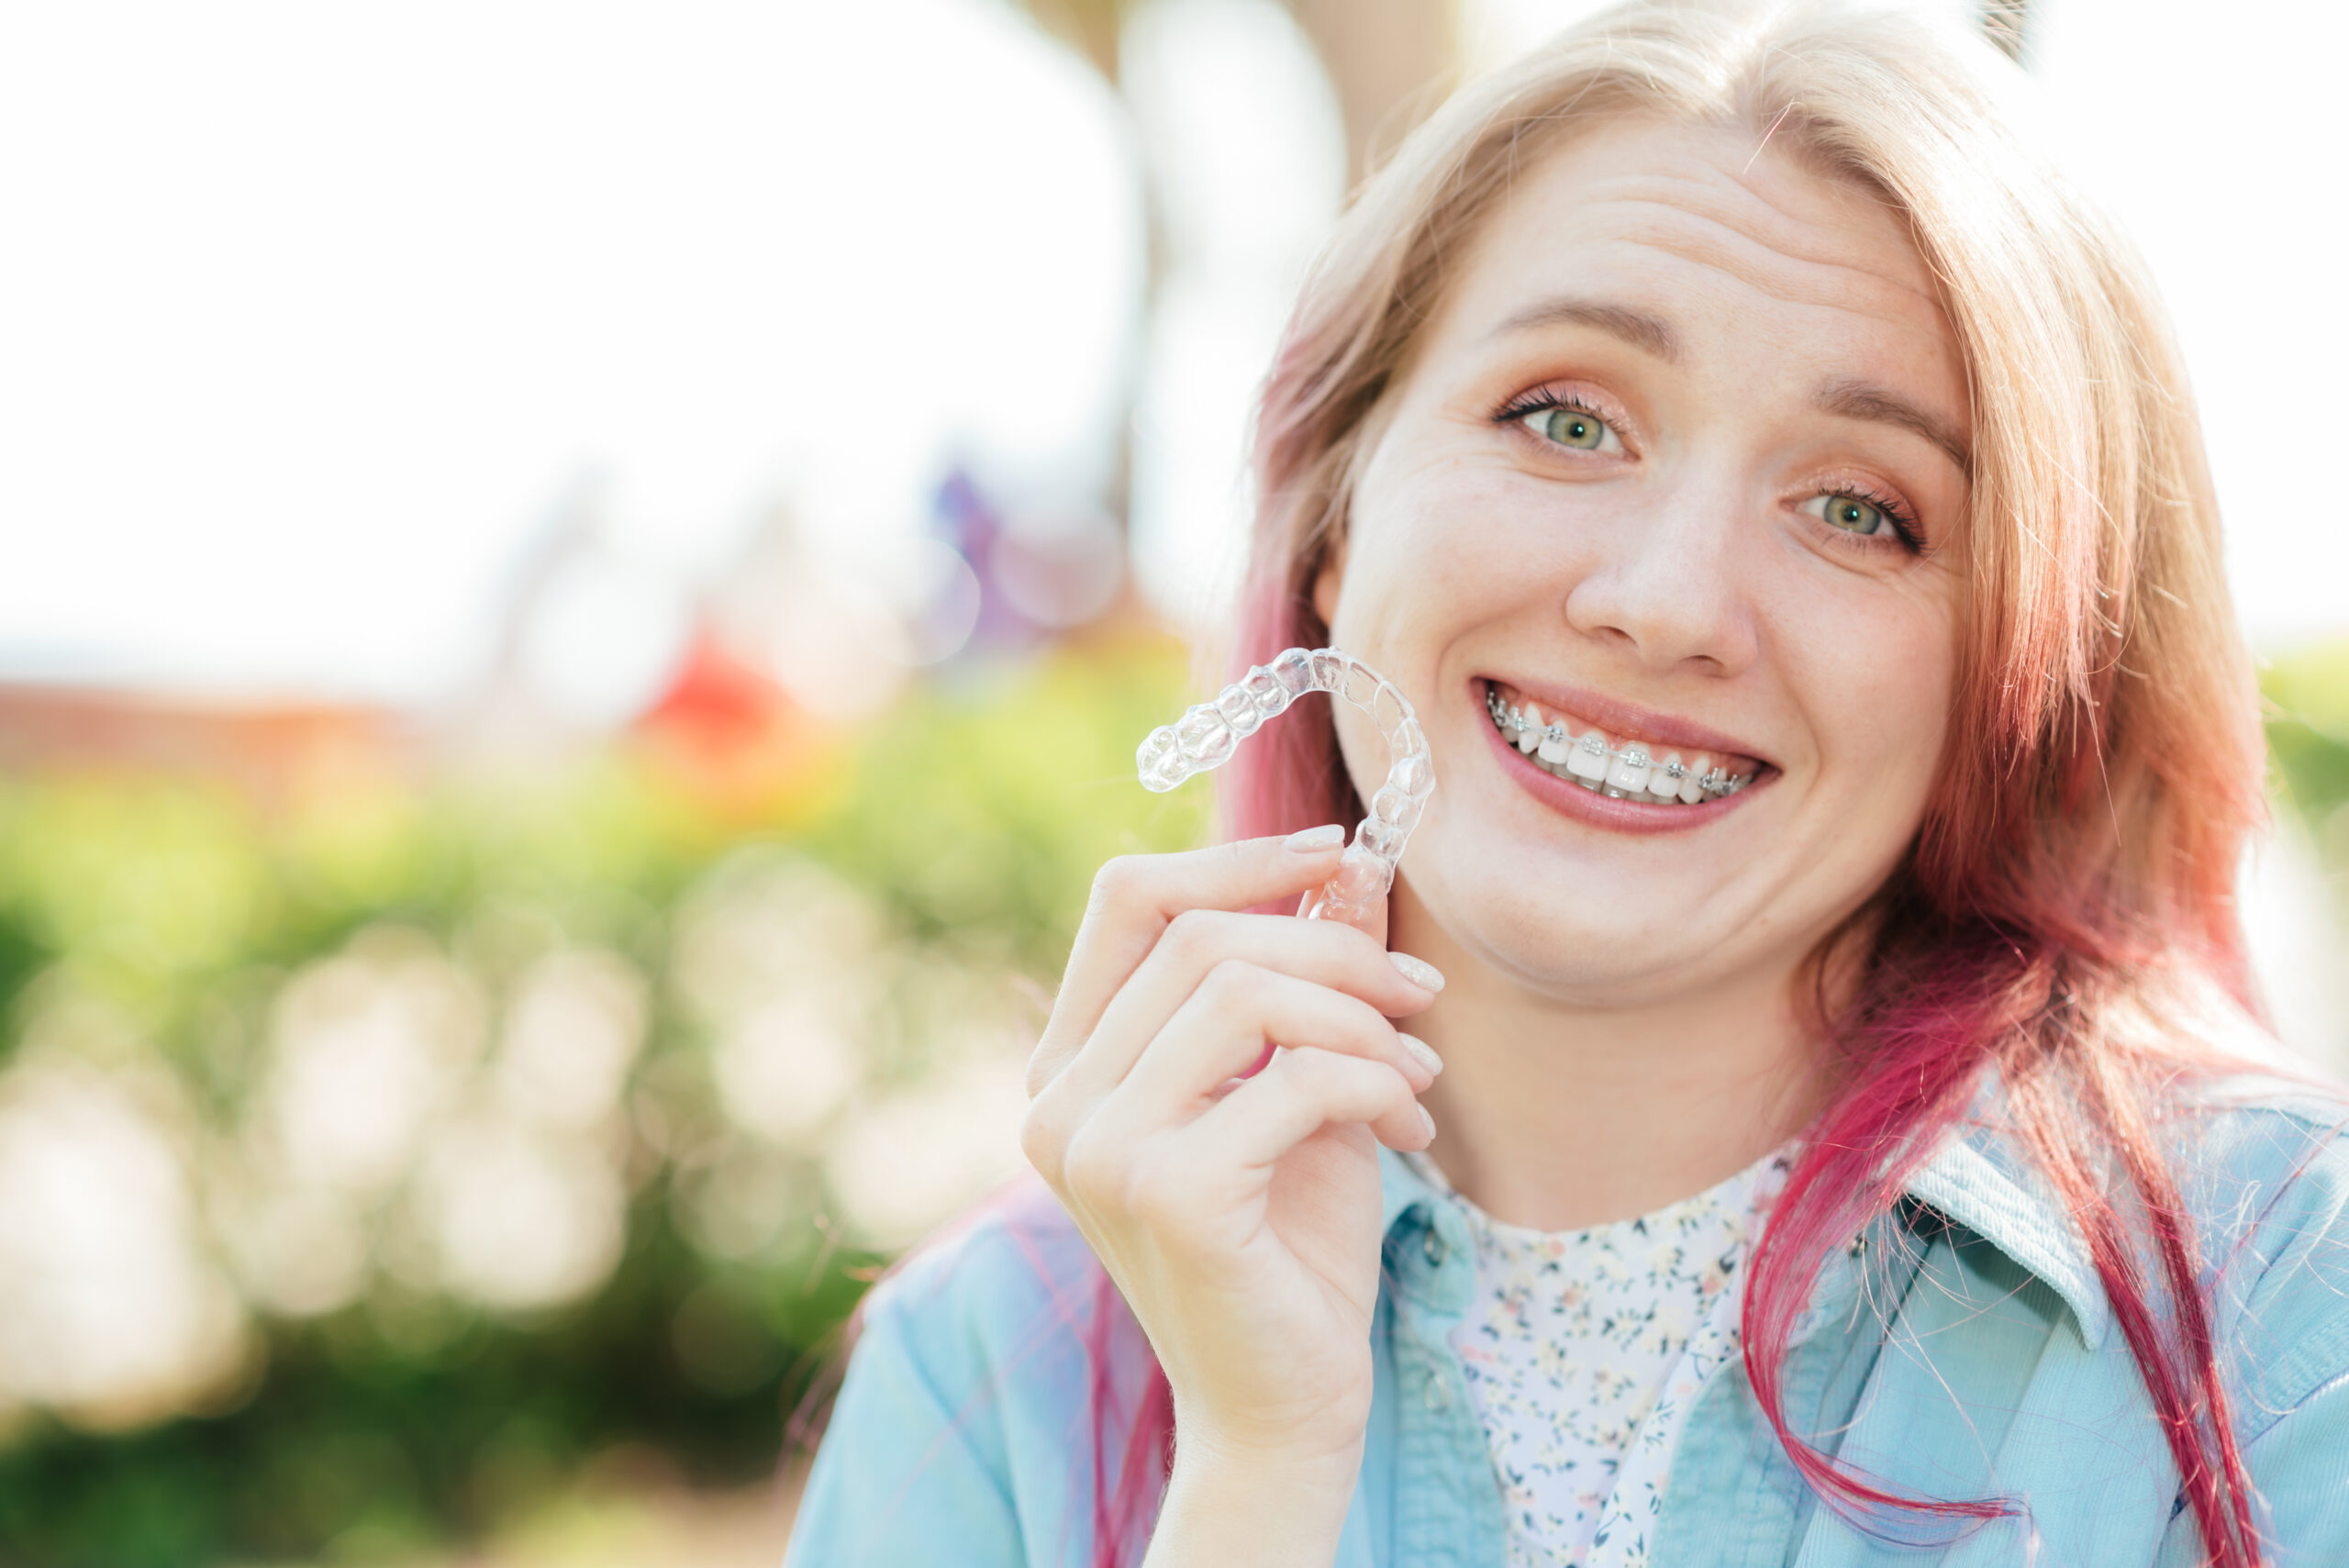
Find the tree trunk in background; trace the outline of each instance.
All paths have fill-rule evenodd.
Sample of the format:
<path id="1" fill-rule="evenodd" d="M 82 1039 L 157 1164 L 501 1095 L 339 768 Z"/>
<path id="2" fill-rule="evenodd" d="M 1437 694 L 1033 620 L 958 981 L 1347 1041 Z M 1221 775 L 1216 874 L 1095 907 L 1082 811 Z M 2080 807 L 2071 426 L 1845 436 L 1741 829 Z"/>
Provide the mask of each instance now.
<path id="1" fill-rule="evenodd" d="M 1046 30 L 1077 49 L 1113 85 L 1119 79 L 1118 43 L 1124 15 L 1130 6 L 1127 0 L 1020 0 L 1023 6 Z"/>
<path id="2" fill-rule="evenodd" d="M 1458 69 L 1459 0 L 1283 0 L 1313 42 L 1339 97 L 1348 139 L 1350 180 L 1357 183 L 1435 107 L 1455 82 Z M 1119 80 L 1118 45 L 1121 25 L 1137 0 L 1019 0 L 1046 30 L 1074 46 L 1114 85 Z"/>
<path id="3" fill-rule="evenodd" d="M 1352 183 L 1376 168 L 1411 129 L 1434 110 L 1455 82 L 1458 65 L 1457 0 L 1286 0 L 1289 7 L 1311 39 L 1335 87 L 1345 123 Z"/>

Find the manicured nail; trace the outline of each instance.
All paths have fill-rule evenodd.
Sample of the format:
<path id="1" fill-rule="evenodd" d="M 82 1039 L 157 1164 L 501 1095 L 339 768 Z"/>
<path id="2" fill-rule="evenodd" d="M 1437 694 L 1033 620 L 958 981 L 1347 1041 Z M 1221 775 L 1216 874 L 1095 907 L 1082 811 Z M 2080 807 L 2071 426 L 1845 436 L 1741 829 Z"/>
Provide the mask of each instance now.
<path id="1" fill-rule="evenodd" d="M 1303 854 L 1320 853 L 1343 845 L 1346 831 L 1341 824 L 1330 824 L 1299 831 L 1289 835 L 1284 842 L 1287 851 Z"/>
<path id="2" fill-rule="evenodd" d="M 1399 972 L 1412 984 L 1432 993 L 1441 993 L 1447 983 L 1442 973 L 1425 961 L 1408 954 L 1389 951 L 1388 957 Z"/>
<path id="3" fill-rule="evenodd" d="M 1431 1075 L 1440 1074 L 1443 1068 L 1442 1060 L 1434 1050 L 1422 1040 L 1409 1034 L 1399 1032 L 1397 1037 L 1408 1055 Z"/>
<path id="4" fill-rule="evenodd" d="M 1436 1135 L 1436 1128 L 1431 1116 L 1423 1106 L 1417 1106 L 1424 1136 L 1431 1140 Z"/>

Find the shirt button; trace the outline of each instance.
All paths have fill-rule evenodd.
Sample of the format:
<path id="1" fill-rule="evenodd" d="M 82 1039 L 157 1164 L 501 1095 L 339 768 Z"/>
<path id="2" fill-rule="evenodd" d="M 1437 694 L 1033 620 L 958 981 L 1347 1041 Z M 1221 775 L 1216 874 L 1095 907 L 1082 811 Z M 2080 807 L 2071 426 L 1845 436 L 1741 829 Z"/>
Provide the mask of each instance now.
<path id="1" fill-rule="evenodd" d="M 1440 1234 L 1431 1226 L 1425 1234 L 1423 1247 L 1424 1252 L 1431 1265 L 1441 1267 L 1446 1255 L 1446 1247 Z"/>
<path id="2" fill-rule="evenodd" d="M 1450 1398 L 1448 1385 L 1442 1377 L 1431 1377 L 1427 1385 L 1424 1396 L 1426 1405 L 1431 1411 L 1441 1413 L 1448 1408 Z"/>

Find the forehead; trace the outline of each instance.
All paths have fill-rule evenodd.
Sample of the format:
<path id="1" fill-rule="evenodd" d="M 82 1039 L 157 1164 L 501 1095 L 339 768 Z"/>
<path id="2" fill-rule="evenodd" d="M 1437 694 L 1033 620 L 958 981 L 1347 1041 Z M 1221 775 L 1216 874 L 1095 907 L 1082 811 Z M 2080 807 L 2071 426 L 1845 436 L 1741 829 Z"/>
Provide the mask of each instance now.
<path id="1" fill-rule="evenodd" d="M 1900 214 L 1859 182 L 1825 173 L 1791 150 L 1718 128 L 1632 120 L 1597 128 L 1544 154 L 1516 176 L 1481 228 L 1440 319 L 1438 340 L 1480 339 L 1528 306 L 1552 296 L 1599 301 L 1657 317 L 1698 350 L 1742 344 L 1777 350 L 1806 375 L 1849 371 L 1891 380 L 1939 405 L 1962 429 L 1965 410 L 1964 365 L 1936 284 Z"/>

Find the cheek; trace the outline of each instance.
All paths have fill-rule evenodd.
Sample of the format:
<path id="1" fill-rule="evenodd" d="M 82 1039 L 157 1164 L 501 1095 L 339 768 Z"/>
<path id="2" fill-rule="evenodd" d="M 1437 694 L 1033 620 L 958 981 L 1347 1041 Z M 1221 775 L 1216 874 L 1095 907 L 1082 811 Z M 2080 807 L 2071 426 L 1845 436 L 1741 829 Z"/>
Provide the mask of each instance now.
<path id="1" fill-rule="evenodd" d="M 1408 471 L 1382 465 L 1366 472 L 1354 495 L 1349 523 L 1343 576 L 1333 632 L 1341 642 L 1370 659 L 1374 644 L 1390 642 L 1405 628 L 1452 619 L 1462 605 L 1473 603 L 1507 558 L 1494 539 L 1492 484 L 1426 466 Z"/>
<path id="2" fill-rule="evenodd" d="M 1432 455 L 1413 463 L 1408 458 L 1368 470 L 1354 498 L 1345 585 L 1348 599 L 1375 600 L 1377 615 L 1412 614 L 1432 600 L 1489 607 L 1495 597 L 1529 576 L 1554 568 L 1559 538 L 1553 520 L 1546 527 L 1537 498 L 1529 498 L 1525 476 L 1498 464 Z"/>
<path id="3" fill-rule="evenodd" d="M 1857 584 L 1851 594 L 1813 594 L 1791 622 L 1798 629 L 1788 639 L 1798 699 L 1810 714 L 1822 781 L 1866 793 L 1887 808 L 1917 814 L 1943 758 L 1955 667 L 1954 597 L 1940 580 L 1889 589 L 1883 584 Z"/>

